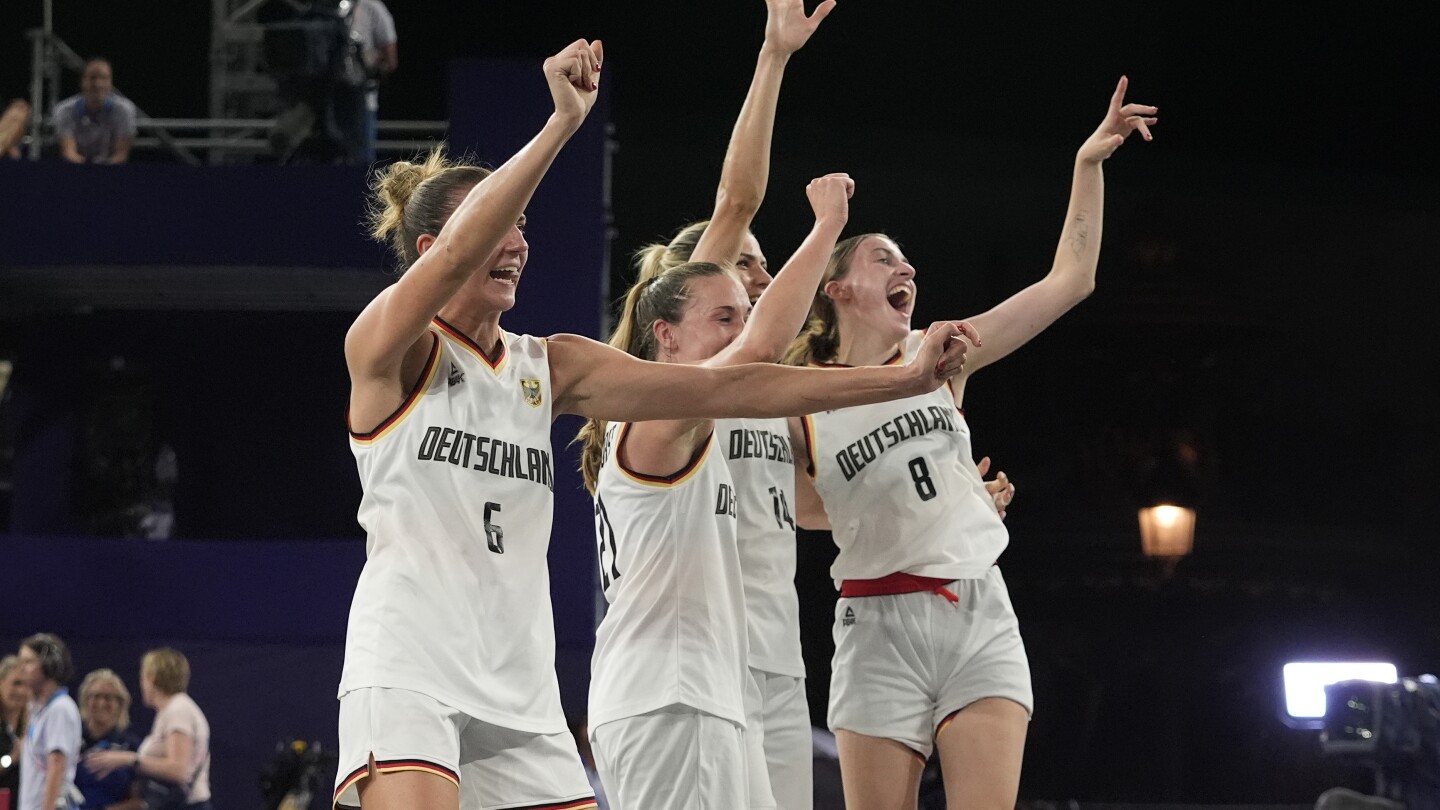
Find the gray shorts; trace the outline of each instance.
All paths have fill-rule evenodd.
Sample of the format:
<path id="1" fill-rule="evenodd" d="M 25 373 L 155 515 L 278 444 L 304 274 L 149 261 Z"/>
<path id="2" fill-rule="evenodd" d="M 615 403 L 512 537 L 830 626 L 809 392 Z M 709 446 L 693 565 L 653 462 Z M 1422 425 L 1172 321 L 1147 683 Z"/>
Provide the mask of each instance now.
<path id="1" fill-rule="evenodd" d="M 947 588 L 959 598 L 955 603 L 932 591 L 892 595 L 839 598 L 834 628 L 835 648 L 827 723 L 832 731 L 846 730 L 869 736 L 896 740 L 927 759 L 932 750 L 936 732 L 948 716 L 983 698 L 1007 698 L 1033 712 L 1033 698 L 1028 661 L 1008 593 L 998 567 L 992 567 L 983 579 L 953 581 Z"/>

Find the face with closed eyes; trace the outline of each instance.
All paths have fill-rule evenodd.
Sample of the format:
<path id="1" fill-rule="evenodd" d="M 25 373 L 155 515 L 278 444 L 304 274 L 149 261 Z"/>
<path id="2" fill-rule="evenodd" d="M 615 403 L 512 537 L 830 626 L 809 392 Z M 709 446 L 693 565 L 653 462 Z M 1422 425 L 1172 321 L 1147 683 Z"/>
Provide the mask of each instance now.
<path id="1" fill-rule="evenodd" d="M 653 325 L 658 351 L 658 360 L 682 363 L 699 363 L 709 359 L 730 345 L 743 329 L 751 307 L 745 289 L 731 274 L 721 274 L 692 279 L 687 286 L 687 301 L 680 322 L 656 321 Z"/>
<path id="2" fill-rule="evenodd" d="M 844 330 L 860 330 L 877 333 L 898 343 L 909 332 L 917 290 L 914 280 L 915 272 L 895 241 L 883 236 L 870 236 L 861 241 L 849 258 L 848 272 L 841 278 L 828 282 L 824 288 L 844 323 Z"/>

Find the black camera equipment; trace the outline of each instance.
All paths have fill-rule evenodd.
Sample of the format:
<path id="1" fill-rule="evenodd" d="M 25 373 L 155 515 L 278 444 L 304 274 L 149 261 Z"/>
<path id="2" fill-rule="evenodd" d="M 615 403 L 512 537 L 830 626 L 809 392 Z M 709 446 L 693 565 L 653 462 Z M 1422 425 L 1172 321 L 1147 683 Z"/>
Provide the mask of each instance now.
<path id="1" fill-rule="evenodd" d="M 1326 709 L 1321 744 L 1323 753 L 1367 766 L 1375 772 L 1375 796 L 1404 803 L 1408 810 L 1440 810 L 1440 684 L 1433 675 L 1402 678 L 1394 685 L 1361 680 L 1343 681 L 1326 687 Z"/>

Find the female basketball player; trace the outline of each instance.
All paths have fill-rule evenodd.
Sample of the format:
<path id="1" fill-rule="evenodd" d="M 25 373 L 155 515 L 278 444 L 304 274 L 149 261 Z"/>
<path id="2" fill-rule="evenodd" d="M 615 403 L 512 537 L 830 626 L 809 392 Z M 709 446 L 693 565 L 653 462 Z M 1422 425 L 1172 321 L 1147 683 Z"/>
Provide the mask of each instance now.
<path id="1" fill-rule="evenodd" d="M 716 450 L 724 456 L 732 478 L 748 640 L 748 681 L 745 685 L 745 742 L 751 763 L 763 758 L 773 802 L 782 810 L 809 810 L 813 806 L 812 737 L 799 632 L 799 605 L 794 583 L 796 564 L 794 505 L 795 470 L 791 442 L 784 419 L 734 419 L 715 422 Z M 668 243 L 652 244 L 636 253 L 639 283 L 691 261 L 734 265 L 753 304 L 772 282 L 761 246 L 749 229 L 767 186 L 770 143 L 783 70 L 787 57 L 804 44 L 834 3 L 824 3 L 808 18 L 799 0 L 769 0 L 766 35 L 753 81 L 727 149 L 712 218 L 683 227 Z M 1003 472 L 986 484 L 1001 511 L 1009 504 L 1015 490 Z M 765 796 L 752 785 L 752 807 L 764 806 Z M 811 296 L 816 276 L 798 285 Z M 990 462 L 981 461 L 982 478 Z"/>
<path id="2" fill-rule="evenodd" d="M 733 477 L 749 649 L 749 680 L 745 685 L 745 745 L 752 779 L 750 808 L 777 806 L 783 810 L 809 810 L 813 805 L 812 744 L 798 629 L 798 603 L 794 587 L 794 531 L 787 504 L 793 502 L 793 457 L 784 419 L 765 420 L 726 420 L 715 425 L 718 452 L 723 456 Z M 711 219 L 684 227 L 668 244 L 651 245 L 637 253 L 640 283 L 691 260 L 734 266 L 752 304 L 772 281 L 763 252 L 748 228 L 764 197 L 768 181 L 770 147 L 783 73 L 790 57 L 804 45 L 836 4 L 828 0 L 807 17 L 802 0 L 767 0 L 767 24 L 754 75 L 727 148 Z M 812 297 L 820 267 L 814 275 L 796 282 L 797 302 Z M 801 325 L 791 315 L 792 329 Z"/>
<path id="3" fill-rule="evenodd" d="M 595 497 L 602 588 L 611 606 L 597 632 L 589 705 L 591 743 L 607 794 L 621 807 L 773 807 L 762 751 L 746 748 L 744 736 L 747 645 L 746 609 L 737 548 L 735 488 L 710 418 L 603 424 L 592 420 L 583 431 L 585 478 Z M 747 320 L 748 298 L 739 280 L 715 263 L 688 263 L 636 284 L 627 295 L 621 322 L 610 342 L 638 357 L 713 368 L 778 359 L 801 324 L 829 253 L 846 220 L 852 183 L 844 174 L 814 180 L 806 189 L 816 216 L 814 228 Z"/>
<path id="4" fill-rule="evenodd" d="M 351 380 L 349 427 L 364 492 L 358 518 L 367 531 L 367 560 L 352 604 L 340 692 L 340 766 L 335 802 L 377 808 L 593 807 L 593 798 L 560 709 L 553 667 L 553 632 L 545 557 L 553 508 L 550 421 L 560 413 L 627 420 L 776 415 L 852 405 L 933 389 L 960 370 L 966 346 L 952 325 L 935 330 L 916 363 L 905 369 L 863 370 L 845 379 L 763 365 L 716 369 L 646 363 L 578 335 L 558 335 L 547 340 L 503 332 L 498 318 L 513 305 L 529 249 L 521 232 L 524 208 L 555 156 L 583 121 L 594 103 L 602 56 L 600 43 L 580 40 L 544 63 L 555 112 L 532 141 L 496 171 L 449 165 L 436 153 L 422 165 L 396 163 L 377 183 L 376 236 L 390 238 L 406 272 L 364 309 L 347 335 L 345 349 Z"/>
<path id="5" fill-rule="evenodd" d="M 960 408 L 969 375 L 1013 352 L 1089 294 L 1095 283 L 1103 209 L 1102 163 L 1136 129 L 1149 141 L 1155 107 L 1123 103 L 1127 80 L 1121 78 L 1103 122 L 1077 153 L 1069 210 L 1053 267 L 1046 277 L 971 321 L 986 341 L 970 351 L 964 372 L 946 389 L 914 399 L 816 413 L 797 421 L 792 440 L 805 449 L 811 474 L 799 480 L 801 525 L 831 528 L 840 552 L 831 572 L 842 589 L 837 608 L 829 725 L 837 734 L 847 807 L 858 810 L 915 806 L 920 773 L 933 745 L 939 748 L 949 806 L 1010 808 L 1016 801 L 1025 733 L 1032 702 L 1028 667 L 1015 616 L 996 562 L 1009 539 L 972 463 L 970 436 Z M 915 273 L 894 241 L 870 233 L 838 244 L 813 308 L 811 327 L 798 339 L 790 360 L 833 367 L 883 364 L 907 359 L 922 334 L 908 331 L 916 290 Z"/>

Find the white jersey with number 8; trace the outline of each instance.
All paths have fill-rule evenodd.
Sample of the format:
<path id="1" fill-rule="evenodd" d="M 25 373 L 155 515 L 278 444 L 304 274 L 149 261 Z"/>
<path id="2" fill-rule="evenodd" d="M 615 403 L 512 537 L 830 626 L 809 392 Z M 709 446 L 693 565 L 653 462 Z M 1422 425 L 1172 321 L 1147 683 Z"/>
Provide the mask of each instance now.
<path id="1" fill-rule="evenodd" d="M 888 402 L 817 413 L 804 418 L 803 423 L 815 484 L 828 513 L 839 554 L 830 572 L 837 584 L 847 579 L 876 579 L 899 572 L 945 579 L 974 579 L 983 577 L 1008 544 L 1008 534 L 974 465 L 968 427 L 948 385 L 928 394 Z M 890 363 L 905 363 L 917 352 L 924 333 L 912 331 Z"/>

